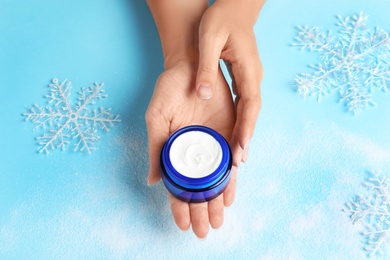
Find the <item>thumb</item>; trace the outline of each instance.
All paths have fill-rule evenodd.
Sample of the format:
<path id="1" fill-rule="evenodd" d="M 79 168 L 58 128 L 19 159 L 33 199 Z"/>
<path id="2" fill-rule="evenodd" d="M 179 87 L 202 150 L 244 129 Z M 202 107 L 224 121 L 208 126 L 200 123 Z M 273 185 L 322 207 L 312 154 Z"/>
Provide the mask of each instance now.
<path id="1" fill-rule="evenodd" d="M 222 47 L 217 44 L 215 40 L 210 39 L 206 41 L 206 37 L 201 38 L 199 44 L 199 65 L 197 75 L 196 83 L 197 89 L 197 93 L 198 97 L 205 100 L 210 99 L 213 95 L 219 67 L 219 61 L 221 53 Z"/>
<path id="2" fill-rule="evenodd" d="M 169 126 L 168 122 L 164 122 L 163 118 L 159 112 L 148 109 L 145 116 L 147 128 L 148 138 L 149 162 L 149 168 L 147 184 L 150 185 L 156 184 L 161 178 L 160 167 L 160 156 L 161 150 L 166 140 L 169 136 Z"/>

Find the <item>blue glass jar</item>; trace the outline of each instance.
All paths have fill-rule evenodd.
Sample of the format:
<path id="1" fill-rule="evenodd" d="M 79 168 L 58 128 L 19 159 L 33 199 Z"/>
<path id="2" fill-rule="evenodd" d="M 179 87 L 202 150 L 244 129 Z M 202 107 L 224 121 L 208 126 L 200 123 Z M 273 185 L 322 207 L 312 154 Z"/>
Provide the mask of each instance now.
<path id="1" fill-rule="evenodd" d="M 161 152 L 161 173 L 164 184 L 170 193 L 179 199 L 186 202 L 193 203 L 197 203 L 209 201 L 215 198 L 223 192 L 227 186 L 230 178 L 232 163 L 232 154 L 229 145 L 222 135 L 210 128 L 198 125 L 193 125 L 182 128 L 173 133 L 168 139 L 164 145 Z M 199 175 L 197 170 L 201 168 L 203 161 L 211 162 L 213 166 Z M 180 163 L 175 162 L 186 159 L 189 163 L 182 168 Z M 209 142 L 199 148 L 199 143 L 203 141 Z M 211 148 L 212 153 L 209 153 L 208 148 Z M 192 175 L 187 173 L 192 171 Z M 206 147 L 210 145 L 214 147 Z"/>

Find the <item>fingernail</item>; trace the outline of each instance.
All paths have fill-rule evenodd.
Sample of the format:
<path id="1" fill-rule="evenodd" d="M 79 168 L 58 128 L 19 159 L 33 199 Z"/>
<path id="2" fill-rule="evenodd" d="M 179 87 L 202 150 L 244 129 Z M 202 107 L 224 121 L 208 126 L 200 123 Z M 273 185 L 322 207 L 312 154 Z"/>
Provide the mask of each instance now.
<path id="1" fill-rule="evenodd" d="M 150 178 L 150 176 L 149 174 L 147 181 L 147 185 L 148 187 L 152 186 Z"/>
<path id="2" fill-rule="evenodd" d="M 243 154 L 242 160 L 245 164 L 248 158 L 249 148 L 249 141 L 248 143 L 245 147 Z"/>
<path id="3" fill-rule="evenodd" d="M 240 163 L 241 163 L 243 154 L 243 150 L 241 149 L 240 149 L 238 157 L 236 161 L 236 166 L 239 167 Z"/>
<path id="4" fill-rule="evenodd" d="M 199 239 L 197 240 L 204 241 L 207 239 L 207 236 L 203 238 L 196 237 Z"/>
<path id="5" fill-rule="evenodd" d="M 242 161 L 244 163 L 246 163 L 248 156 L 248 150 L 250 149 L 245 149 L 243 154 Z"/>
<path id="6" fill-rule="evenodd" d="M 198 97 L 206 100 L 211 98 L 212 96 L 212 89 L 210 85 L 205 83 L 203 83 L 199 85 L 198 90 Z"/>

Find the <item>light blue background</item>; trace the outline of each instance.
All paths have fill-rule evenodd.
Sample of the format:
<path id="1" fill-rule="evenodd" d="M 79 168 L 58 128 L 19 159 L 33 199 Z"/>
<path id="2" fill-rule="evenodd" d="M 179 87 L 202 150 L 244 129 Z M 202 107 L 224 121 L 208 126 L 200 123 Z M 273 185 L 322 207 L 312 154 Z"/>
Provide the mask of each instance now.
<path id="1" fill-rule="evenodd" d="M 367 110 L 357 117 L 345 112 L 345 107 L 337 103 L 337 96 L 327 96 L 320 105 L 313 99 L 304 100 L 293 91 L 293 84 L 296 74 L 309 71 L 307 64 L 316 62 L 316 53 L 301 52 L 290 45 L 295 34 L 295 25 L 321 25 L 334 31 L 335 15 L 351 15 L 363 11 L 370 15 L 368 23 L 371 28 L 378 26 L 390 32 L 390 6 L 387 0 L 350 0 L 308 1 L 269 0 L 263 9 L 255 28 L 265 75 L 262 85 L 263 105 L 251 146 L 249 162 L 240 169 L 235 204 L 226 210 L 224 226 L 218 230 L 212 230 L 205 241 L 198 240 L 192 232 L 182 233 L 174 226 L 164 186 L 147 187 L 147 144 L 144 114 L 153 90 L 154 82 L 163 69 L 159 38 L 147 5 L 143 0 L 86 0 L 82 1 L 16 0 L 0 0 L 0 259 L 72 259 L 77 258 L 182 259 L 365 259 L 360 236 L 357 229 L 341 211 L 345 202 L 353 195 L 362 191 L 360 184 L 368 169 L 381 169 L 390 177 L 390 94 L 375 93 L 374 98 L 378 106 Z M 47 156 L 36 153 L 35 133 L 30 122 L 23 122 L 22 113 L 34 103 L 44 105 L 47 86 L 54 77 L 72 81 L 74 95 L 81 86 L 85 87 L 96 81 L 104 83 L 109 97 L 98 105 L 113 108 L 113 112 L 121 115 L 122 122 L 107 133 L 103 133 L 93 154 L 54 151 Z"/>

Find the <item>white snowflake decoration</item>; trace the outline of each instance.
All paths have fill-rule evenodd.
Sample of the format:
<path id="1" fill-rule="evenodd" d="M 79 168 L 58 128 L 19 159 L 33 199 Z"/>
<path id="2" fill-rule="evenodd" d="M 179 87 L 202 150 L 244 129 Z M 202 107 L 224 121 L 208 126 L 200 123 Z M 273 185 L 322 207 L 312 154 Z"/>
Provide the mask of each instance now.
<path id="1" fill-rule="evenodd" d="M 366 26 L 367 16 L 362 13 L 358 15 L 344 18 L 338 16 L 339 37 L 333 36 L 329 30 L 327 33 L 321 31 L 319 27 L 298 26 L 298 33 L 293 44 L 295 46 L 301 47 L 301 49 L 318 52 L 320 56 L 321 63 L 317 65 L 309 65 L 315 71 L 312 73 L 301 73 L 296 78 L 297 89 L 298 93 L 304 97 L 309 96 L 315 96 L 320 103 L 322 97 L 333 91 L 338 91 L 340 95 L 340 101 L 345 103 L 349 111 L 355 114 L 360 112 L 367 107 L 376 103 L 372 100 L 372 93 L 375 88 L 387 93 L 390 89 L 390 68 L 388 64 L 389 60 L 390 40 L 389 34 L 378 27 L 373 32 Z"/>
<path id="2" fill-rule="evenodd" d="M 86 151 L 89 153 L 97 148 L 93 146 L 100 137 L 97 133 L 98 128 L 108 131 L 116 123 L 120 122 L 119 115 L 110 114 L 111 108 L 90 109 L 91 106 L 95 105 L 97 101 L 107 97 L 103 89 L 104 83 L 99 84 L 95 83 L 87 88 L 83 88 L 78 92 L 79 96 L 77 104 L 72 108 L 70 98 L 71 82 L 66 80 L 61 83 L 56 77 L 49 86 L 51 93 L 45 96 L 49 101 L 49 105 L 44 107 L 36 104 L 24 114 L 26 121 L 31 121 L 35 124 L 34 129 L 40 128 L 47 130 L 42 136 L 38 136 L 39 152 L 48 154 L 50 150 L 59 149 L 64 150 L 66 146 L 70 143 L 72 139 L 76 139 L 74 151 Z"/>
<path id="3" fill-rule="evenodd" d="M 383 255 L 386 244 L 389 242 L 390 230 L 390 179 L 379 172 L 381 171 L 371 171 L 367 179 L 363 184 L 367 189 L 369 193 L 363 196 L 357 196 L 346 204 L 345 212 L 350 215 L 350 218 L 353 224 L 361 223 L 364 229 L 362 233 L 364 240 L 364 250 L 366 250 L 369 256 L 379 255 Z"/>

